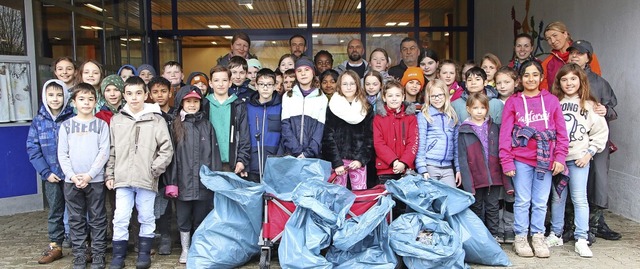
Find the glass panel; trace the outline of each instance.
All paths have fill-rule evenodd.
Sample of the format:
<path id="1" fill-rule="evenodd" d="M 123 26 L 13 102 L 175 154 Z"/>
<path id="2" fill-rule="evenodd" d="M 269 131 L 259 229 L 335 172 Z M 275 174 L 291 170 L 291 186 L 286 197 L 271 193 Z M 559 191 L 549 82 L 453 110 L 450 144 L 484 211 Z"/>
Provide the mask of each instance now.
<path id="1" fill-rule="evenodd" d="M 162 67 L 165 63 L 169 61 L 173 61 L 177 60 L 176 45 L 175 41 L 170 38 L 162 37 L 158 37 L 159 65 L 160 69 L 156 70 L 157 74 L 162 75 Z"/>
<path id="2" fill-rule="evenodd" d="M 71 12 L 56 6 L 50 5 L 44 5 L 39 0 L 34 3 L 34 17 L 35 33 L 38 37 L 38 42 L 35 44 L 38 57 L 43 57 L 55 59 L 64 56 L 73 57 L 73 49 Z"/>
<path id="3" fill-rule="evenodd" d="M 0 6 L 0 55 L 26 55 L 25 36 L 25 23 L 24 1 L 4 1 Z"/>
<path id="4" fill-rule="evenodd" d="M 128 47 L 120 46 L 121 49 L 122 61 L 123 64 L 127 63 L 132 65 L 136 67 L 140 66 L 143 62 L 142 58 L 143 52 L 142 54 L 143 48 L 143 37 L 139 34 L 131 34 L 130 32 L 129 39 Z M 129 59 L 127 62 L 125 57 L 127 49 L 129 50 Z"/>
<path id="5" fill-rule="evenodd" d="M 434 49 L 437 52 L 439 59 L 451 59 L 463 63 L 466 61 L 468 56 L 467 51 L 467 32 L 420 32 L 420 39 L 422 47 Z"/>
<path id="6" fill-rule="evenodd" d="M 360 33 L 330 33 L 328 34 L 321 34 L 313 35 L 313 54 L 308 56 L 313 57 L 317 52 L 321 50 L 325 50 L 331 53 L 333 57 L 334 62 L 332 67 L 336 67 L 348 59 L 347 49 L 347 45 L 351 39 L 360 39 Z"/>
<path id="7" fill-rule="evenodd" d="M 129 30 L 144 30 L 142 25 L 141 18 L 143 17 L 143 13 L 142 8 L 140 5 L 140 1 L 136 0 L 130 0 L 128 1 L 127 2 L 127 10 L 126 10 L 128 17 L 128 22 L 127 26 Z"/>
<path id="8" fill-rule="evenodd" d="M 132 1 L 110 1 L 106 0 L 105 3 L 105 13 L 108 19 L 112 19 L 118 22 L 125 24 L 127 23 L 127 15 L 134 12 L 137 13 L 140 11 L 137 9 L 132 9 L 138 6 L 131 6 L 130 3 Z"/>
<path id="9" fill-rule="evenodd" d="M 467 26 L 467 0 L 440 0 L 438 1 L 420 1 L 420 27 L 445 26 Z"/>
<path id="10" fill-rule="evenodd" d="M 172 29 L 172 20 L 171 0 L 151 0 L 151 5 L 152 29 L 157 30 L 168 30 Z"/>
<path id="11" fill-rule="evenodd" d="M 178 21 L 179 29 L 274 29 L 306 27 L 306 1 L 293 1 L 269 0 L 253 1 L 252 5 L 241 5 L 236 1 L 221 1 L 196 0 L 192 1 L 178 1 Z M 157 9 L 152 9 L 154 29 L 171 29 L 170 2 L 167 9 L 162 2 L 169 2 L 169 0 L 153 0 L 152 5 L 156 1 Z M 328 6 L 327 1 L 315 1 L 321 6 Z M 164 16 L 156 20 L 157 15 Z M 166 27 L 165 20 L 168 20 L 168 27 Z M 320 26 L 326 28 L 326 24 Z M 355 0 L 349 0 L 350 3 Z"/>
<path id="12" fill-rule="evenodd" d="M 414 26 L 414 20 L 413 1 L 405 0 L 371 0 L 366 2 L 366 8 L 367 12 L 366 17 L 366 27 L 381 27 L 390 26 L 388 27 L 397 26 Z M 423 2 L 433 2 L 431 1 L 420 1 Z"/>
<path id="13" fill-rule="evenodd" d="M 77 52 L 76 59 L 79 62 L 92 59 L 102 63 L 102 55 L 103 51 L 102 42 L 102 36 L 104 33 L 103 24 L 94 19 L 85 17 L 80 15 L 76 15 L 76 23 L 75 27 L 76 35 Z"/>
<path id="14" fill-rule="evenodd" d="M 113 74 L 117 72 L 122 63 L 126 63 L 126 46 L 124 52 L 122 51 L 121 47 L 121 39 L 127 40 L 127 34 L 126 30 L 108 24 L 105 30 L 106 40 L 106 45 L 105 49 L 106 61 L 102 63 L 105 71 L 105 75 Z"/>
<path id="15" fill-rule="evenodd" d="M 382 48 L 386 50 L 391 60 L 389 63 L 389 67 L 396 65 L 401 61 L 400 47 L 401 41 L 408 36 L 406 33 L 368 33 L 367 36 L 367 42 L 366 46 L 367 56 L 367 60 L 369 60 L 370 53 L 377 48 Z"/>
<path id="16" fill-rule="evenodd" d="M 360 27 L 361 23 L 360 14 L 360 0 L 345 0 L 343 1 L 313 1 L 312 15 L 313 19 L 313 23 L 319 23 L 318 27 L 329 28 L 347 28 Z"/>
<path id="17" fill-rule="evenodd" d="M 30 65 L 27 63 L 12 63 L 0 62 L 0 122 L 21 121 L 32 120 L 32 115 L 31 92 L 32 88 L 30 84 L 31 79 L 30 74 Z"/>

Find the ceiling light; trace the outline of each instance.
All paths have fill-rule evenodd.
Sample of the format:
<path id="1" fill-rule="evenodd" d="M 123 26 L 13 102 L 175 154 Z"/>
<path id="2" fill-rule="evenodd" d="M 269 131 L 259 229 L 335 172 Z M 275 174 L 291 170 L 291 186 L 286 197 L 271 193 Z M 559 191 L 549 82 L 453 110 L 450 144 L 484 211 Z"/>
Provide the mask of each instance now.
<path id="1" fill-rule="evenodd" d="M 312 38 L 317 38 L 318 36 L 319 35 L 316 34 L 312 35 Z"/>
<path id="2" fill-rule="evenodd" d="M 272 44 L 276 44 L 276 41 L 271 41 Z"/>
<path id="3" fill-rule="evenodd" d="M 125 38 L 120 38 L 121 41 L 127 41 L 127 39 Z"/>
<path id="4" fill-rule="evenodd" d="M 83 4 L 87 7 L 97 11 L 100 12 L 107 11 L 104 9 L 99 7 L 92 4 Z"/>
<path id="5" fill-rule="evenodd" d="M 394 22 L 389 22 L 384 25 L 386 26 L 394 26 L 398 23 Z"/>
<path id="6" fill-rule="evenodd" d="M 341 43 L 342 43 L 346 42 L 343 40 L 338 41 Z"/>
<path id="7" fill-rule="evenodd" d="M 250 10 L 253 10 L 254 9 L 252 5 L 253 4 L 246 4 L 245 7 Z"/>
<path id="8" fill-rule="evenodd" d="M 357 8 L 358 10 L 361 9 L 361 4 L 363 3 L 359 2 Z"/>
<path id="9" fill-rule="evenodd" d="M 54 39 L 59 41 L 63 39 L 59 37 L 53 37 Z"/>
<path id="10" fill-rule="evenodd" d="M 386 37 L 388 37 L 392 35 L 390 34 L 384 34 L 381 36 Z"/>
<path id="11" fill-rule="evenodd" d="M 91 26 L 91 29 L 98 30 L 103 30 L 103 28 L 96 26 Z"/>
<path id="12" fill-rule="evenodd" d="M 307 24 L 305 23 L 300 23 L 299 22 L 298 27 L 302 28 L 306 28 L 307 26 Z M 320 27 L 320 24 L 318 23 L 312 23 L 312 27 Z"/>
<path id="13" fill-rule="evenodd" d="M 212 40 L 211 44 L 216 45 L 217 45 L 217 42 L 213 41 Z"/>
<path id="14" fill-rule="evenodd" d="M 217 25 L 207 25 L 208 28 L 213 29 L 217 29 L 220 27 Z"/>
<path id="15" fill-rule="evenodd" d="M 158 37 L 158 40 L 162 40 L 162 37 Z"/>
<path id="16" fill-rule="evenodd" d="M 93 29 L 89 26 L 86 26 L 82 25 L 79 27 L 86 30 L 90 30 Z"/>
<path id="17" fill-rule="evenodd" d="M 220 27 L 226 29 L 231 28 L 231 26 L 229 25 L 220 25 Z"/>
<path id="18" fill-rule="evenodd" d="M 142 40 L 139 38 L 131 38 L 130 41 L 138 42 Z"/>
<path id="19" fill-rule="evenodd" d="M 229 39 L 229 40 L 233 38 L 232 36 L 226 36 L 223 38 L 228 39 Z"/>
<path id="20" fill-rule="evenodd" d="M 396 25 L 400 26 L 406 26 L 410 23 L 408 22 L 401 22 Z"/>
<path id="21" fill-rule="evenodd" d="M 125 44 L 121 44 L 121 46 L 126 47 L 128 46 Z"/>
<path id="22" fill-rule="evenodd" d="M 381 37 L 381 34 L 373 34 L 372 37 Z"/>
<path id="23" fill-rule="evenodd" d="M 445 32 L 444 35 L 444 36 L 448 36 L 451 34 L 449 32 Z"/>
<path id="24" fill-rule="evenodd" d="M 312 27 L 320 27 L 320 24 L 318 23 L 312 23 Z"/>

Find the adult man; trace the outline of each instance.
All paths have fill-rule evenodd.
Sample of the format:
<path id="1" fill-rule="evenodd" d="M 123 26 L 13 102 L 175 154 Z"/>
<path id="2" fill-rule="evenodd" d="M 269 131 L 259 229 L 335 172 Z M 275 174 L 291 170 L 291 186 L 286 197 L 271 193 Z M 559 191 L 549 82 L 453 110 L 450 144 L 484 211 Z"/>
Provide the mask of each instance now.
<path id="1" fill-rule="evenodd" d="M 411 67 L 418 66 L 418 59 L 420 52 L 420 48 L 416 40 L 409 37 L 405 37 L 401 42 L 401 53 L 402 61 L 397 65 L 390 68 L 388 72 L 389 74 L 397 79 L 401 79 L 407 67 Z"/>
<path id="2" fill-rule="evenodd" d="M 291 52 L 296 58 L 296 59 L 301 57 L 301 56 L 305 54 L 306 50 L 307 50 L 306 39 L 305 37 L 299 34 L 296 34 L 289 39 L 289 43 Z"/>
<path id="3" fill-rule="evenodd" d="M 364 53 L 364 49 L 363 44 L 360 39 L 353 39 L 348 43 L 347 50 L 349 60 L 345 61 L 334 69 L 340 74 L 347 70 L 352 70 L 356 72 L 362 79 L 368 68 L 368 63 L 363 57 Z"/>

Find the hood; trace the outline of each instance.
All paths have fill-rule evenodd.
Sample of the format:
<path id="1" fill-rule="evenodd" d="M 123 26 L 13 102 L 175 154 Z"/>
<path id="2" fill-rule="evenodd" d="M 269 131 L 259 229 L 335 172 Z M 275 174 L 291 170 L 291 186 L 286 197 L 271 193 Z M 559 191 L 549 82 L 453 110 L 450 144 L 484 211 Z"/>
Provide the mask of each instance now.
<path id="1" fill-rule="evenodd" d="M 119 76 L 120 74 L 123 69 L 123 68 L 128 67 L 132 69 L 133 70 L 133 74 L 134 76 L 138 76 L 138 74 L 139 74 L 135 66 L 128 64 L 126 64 L 121 67 L 120 68 L 117 73 Z"/>
<path id="2" fill-rule="evenodd" d="M 469 120 L 469 119 L 470 118 L 466 119 L 460 124 L 459 131 L 461 133 L 473 133 L 473 127 L 471 126 L 476 125 Z M 493 122 L 491 118 L 488 115 L 483 124 L 490 126 Z"/>
<path id="3" fill-rule="evenodd" d="M 128 104 L 125 104 L 123 108 L 121 109 L 121 113 L 125 114 L 137 120 L 143 115 L 154 113 L 160 115 L 162 115 L 162 111 L 157 103 L 144 103 L 144 106 L 142 111 L 137 114 L 132 113 L 130 109 Z"/>
<path id="4" fill-rule="evenodd" d="M 190 85 L 185 85 L 178 90 L 174 98 L 174 105 L 177 112 L 181 111 L 182 109 L 182 99 L 188 94 L 193 91 L 195 91 L 202 96 L 202 92 L 201 91 L 198 87 Z M 201 99 L 200 106 L 200 110 L 202 110 L 204 103 L 203 101 L 206 99 L 202 98 Z"/>
<path id="5" fill-rule="evenodd" d="M 71 93 L 66 85 L 63 81 L 56 79 L 52 79 L 45 82 L 42 88 L 41 99 L 42 97 L 43 106 L 50 117 L 55 120 L 56 118 L 64 112 L 68 105 Z M 55 116 L 51 113 L 49 106 L 47 105 L 46 98 L 46 90 L 47 86 L 52 83 L 55 83 L 62 86 L 64 98 L 63 99 L 63 105 L 61 108 L 61 113 Z"/>
<path id="6" fill-rule="evenodd" d="M 210 80 L 209 76 L 202 72 L 191 72 L 185 81 L 185 84 L 190 84 L 192 79 L 196 76 L 200 75 L 206 77 L 208 82 Z M 207 82 L 207 86 L 209 89 L 209 86 Z"/>
<path id="7" fill-rule="evenodd" d="M 282 98 L 277 92 L 278 91 L 274 91 L 272 95 L 272 99 L 268 102 L 262 105 L 259 101 L 260 96 L 258 92 L 253 93 L 249 99 L 249 103 L 254 106 L 261 106 L 265 105 L 268 106 L 272 106 L 281 104 Z"/>
<path id="8" fill-rule="evenodd" d="M 387 116 L 387 110 L 386 106 L 383 101 L 382 98 L 378 98 L 376 105 L 376 115 Z M 405 109 L 405 114 L 409 115 L 413 115 L 416 113 L 416 109 L 415 104 L 412 103 L 407 101 L 403 101 L 402 105 Z"/>

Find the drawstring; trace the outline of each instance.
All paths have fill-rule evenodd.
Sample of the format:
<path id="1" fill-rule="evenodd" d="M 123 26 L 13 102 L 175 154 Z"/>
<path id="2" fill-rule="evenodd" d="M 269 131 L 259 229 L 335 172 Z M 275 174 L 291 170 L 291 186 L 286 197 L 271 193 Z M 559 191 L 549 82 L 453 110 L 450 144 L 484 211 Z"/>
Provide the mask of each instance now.
<path id="1" fill-rule="evenodd" d="M 543 96 L 544 95 L 540 94 L 540 97 L 542 105 L 542 109 L 543 111 L 542 116 L 545 122 L 545 129 L 547 129 L 549 128 L 548 123 L 548 115 L 546 111 L 545 103 L 544 102 Z M 523 93 L 521 96 L 523 100 L 525 111 L 525 120 L 526 126 L 529 126 L 530 120 L 528 106 L 526 99 Z"/>

